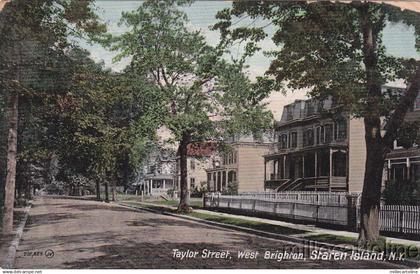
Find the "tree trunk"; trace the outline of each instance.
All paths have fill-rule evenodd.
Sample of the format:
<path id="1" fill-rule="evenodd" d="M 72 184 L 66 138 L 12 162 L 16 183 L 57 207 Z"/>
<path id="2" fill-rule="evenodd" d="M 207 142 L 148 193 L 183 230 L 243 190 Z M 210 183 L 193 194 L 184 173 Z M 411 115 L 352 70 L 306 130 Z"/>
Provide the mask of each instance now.
<path id="1" fill-rule="evenodd" d="M 105 202 L 109 203 L 109 185 L 108 181 L 105 181 Z"/>
<path id="2" fill-rule="evenodd" d="M 360 246 L 367 247 L 376 244 L 379 238 L 379 228 L 380 230 L 379 217 L 381 194 L 382 179 L 386 152 L 385 154 L 386 149 L 379 139 L 374 138 L 370 138 L 370 133 L 366 138 L 367 155 L 366 156 L 365 172 L 361 202 L 361 221 L 358 241 Z M 368 130 L 372 128 L 365 121 L 365 127 Z"/>
<path id="3" fill-rule="evenodd" d="M 96 198 L 99 202 L 101 200 L 100 189 L 100 182 L 98 178 L 96 181 Z"/>
<path id="4" fill-rule="evenodd" d="M 123 171 L 124 173 L 123 178 L 124 190 L 125 192 L 128 188 L 129 184 L 129 180 L 130 166 L 129 168 L 130 163 L 129 154 L 126 152 L 124 156 L 123 165 Z"/>
<path id="5" fill-rule="evenodd" d="M 27 184 L 25 194 L 25 199 L 30 200 L 32 199 L 32 181 L 29 179 L 27 182 Z"/>
<path id="6" fill-rule="evenodd" d="M 365 172 L 361 202 L 361 225 L 359 233 L 359 245 L 365 247 L 369 245 L 376 244 L 379 238 L 379 217 L 382 177 L 386 151 L 381 134 L 381 120 L 378 110 L 382 95 L 380 75 L 377 68 L 378 64 L 377 45 L 378 33 L 373 28 L 373 24 L 371 19 L 372 15 L 369 10 L 369 4 L 364 3 L 359 10 L 360 20 L 360 24 L 363 36 L 363 48 L 364 62 L 366 73 L 366 88 L 368 92 L 368 106 L 366 108 L 364 117 L 366 150 L 366 154 Z"/>
<path id="7" fill-rule="evenodd" d="M 17 151 L 17 139 L 18 117 L 18 101 L 19 97 L 18 92 L 14 91 L 10 91 L 9 98 L 7 113 L 8 113 L 8 129 L 7 152 L 7 173 L 5 185 L 5 201 L 4 205 L 3 228 L 3 234 L 8 234 L 12 233 L 13 229 L 13 215 L 15 196 L 16 167 Z"/>
<path id="8" fill-rule="evenodd" d="M 112 191 L 111 189 L 112 193 L 111 193 L 112 195 L 112 201 L 115 202 L 116 200 L 116 178 L 115 178 L 112 183 Z"/>
<path id="9" fill-rule="evenodd" d="M 178 207 L 178 211 L 182 213 L 187 213 L 191 211 L 191 209 L 189 206 L 189 195 L 187 177 L 187 154 L 188 138 L 185 134 L 179 144 L 180 169 L 180 203 Z"/>

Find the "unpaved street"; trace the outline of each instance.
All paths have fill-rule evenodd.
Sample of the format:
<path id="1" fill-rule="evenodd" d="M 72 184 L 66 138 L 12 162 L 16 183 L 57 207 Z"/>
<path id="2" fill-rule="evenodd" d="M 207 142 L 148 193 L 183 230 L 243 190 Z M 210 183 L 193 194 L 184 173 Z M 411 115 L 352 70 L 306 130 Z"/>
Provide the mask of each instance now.
<path id="1" fill-rule="evenodd" d="M 146 212 L 140 212 L 113 205 L 90 201 L 44 197 L 38 197 L 30 213 L 30 218 L 25 230 L 18 250 L 14 268 L 130 268 L 134 269 L 145 268 L 385 268 L 390 266 L 379 262 L 341 260 L 337 261 L 309 260 L 267 260 L 263 258 L 263 252 L 281 250 L 285 247 L 291 248 L 295 245 L 283 242 L 210 226 L 173 217 Z M 259 251 L 257 259 L 238 259 L 238 251 Z M 174 254 L 174 248 L 184 252 L 187 257 L 195 252 L 199 254 L 194 258 L 177 258 Z M 209 251 L 229 251 L 229 256 L 225 258 L 217 258 L 217 253 L 209 253 Z M 214 258 L 202 258 L 203 252 Z"/>

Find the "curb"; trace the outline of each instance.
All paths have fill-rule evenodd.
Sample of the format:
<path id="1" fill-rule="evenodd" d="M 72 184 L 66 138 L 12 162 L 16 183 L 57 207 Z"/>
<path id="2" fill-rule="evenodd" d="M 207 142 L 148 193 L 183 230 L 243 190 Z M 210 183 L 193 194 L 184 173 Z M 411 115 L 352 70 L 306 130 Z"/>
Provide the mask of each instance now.
<path id="1" fill-rule="evenodd" d="M 309 248 L 326 249 L 344 252 L 350 252 L 355 251 L 372 253 L 370 251 L 358 248 L 352 248 L 326 243 L 305 239 L 283 235 L 239 226 L 229 224 L 225 224 L 212 221 L 205 220 L 194 217 L 182 215 L 175 214 L 171 213 L 148 208 L 141 207 L 141 204 L 139 204 L 140 208 L 138 207 L 128 205 L 114 202 L 113 204 L 123 207 L 140 211 L 145 211 L 169 216 L 179 218 L 209 225 L 223 228 L 232 230 L 239 231 L 266 238 L 280 240 L 286 242 L 290 244 L 297 244 L 309 247 Z M 395 268 L 401 268 L 402 265 L 409 267 L 416 268 L 420 267 L 420 262 L 413 260 L 407 259 L 399 262 L 381 261 L 379 263 L 387 264 Z"/>
<path id="2" fill-rule="evenodd" d="M 24 213 L 25 215 L 20 223 L 17 228 L 16 234 L 15 234 L 11 243 L 8 249 L 5 261 L 2 267 L 6 269 L 12 269 L 13 267 L 16 254 L 16 251 L 19 245 L 21 237 L 22 237 L 23 233 L 23 231 L 27 222 L 29 214 L 29 212 L 32 206 L 32 201 L 29 201 L 29 204 L 25 209 Z"/>

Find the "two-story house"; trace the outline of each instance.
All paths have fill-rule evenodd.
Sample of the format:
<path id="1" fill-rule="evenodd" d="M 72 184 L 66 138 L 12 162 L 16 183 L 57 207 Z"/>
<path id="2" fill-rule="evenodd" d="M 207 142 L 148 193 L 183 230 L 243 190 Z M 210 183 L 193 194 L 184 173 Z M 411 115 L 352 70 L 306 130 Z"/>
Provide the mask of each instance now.
<path id="1" fill-rule="evenodd" d="M 140 188 L 144 193 L 145 195 L 154 196 L 167 195 L 168 191 L 176 189 L 175 178 L 175 168 L 176 163 L 175 154 L 172 150 L 168 149 L 155 149 L 149 156 L 145 166 L 144 167 L 144 179 L 140 183 Z"/>
<path id="2" fill-rule="evenodd" d="M 259 192 L 264 191 L 264 159 L 262 156 L 270 151 L 271 141 L 266 135 L 262 140 L 258 140 L 250 136 L 236 136 L 226 142 L 227 146 L 219 155 L 219 159 L 214 159 L 211 167 L 207 169 L 207 177 L 208 189 L 211 191 L 238 193 L 249 192 Z"/>
<path id="3" fill-rule="evenodd" d="M 277 141 L 270 152 L 264 156 L 265 161 L 264 168 L 264 187 L 266 191 L 344 191 L 357 192 L 362 190 L 366 152 L 364 137 L 363 122 L 359 119 L 352 118 L 333 104 L 331 99 L 320 101 L 312 99 L 309 100 L 298 100 L 284 107 L 281 120 L 276 123 L 275 136 Z"/>
<path id="4" fill-rule="evenodd" d="M 216 142 L 206 141 L 208 142 L 197 142 L 188 144 L 187 149 L 187 187 L 190 194 L 196 190 L 208 190 L 207 185 L 207 180 L 206 169 L 210 168 L 215 160 L 218 159 L 218 146 Z M 177 178 L 177 190 L 180 190 L 180 160 L 178 155 L 177 160 L 176 176 Z"/>
<path id="5" fill-rule="evenodd" d="M 387 155 L 386 166 L 386 175 L 384 179 L 388 181 L 392 180 L 400 183 L 407 182 L 413 183 L 420 182 L 420 148 L 419 144 L 415 144 L 412 148 L 403 148 L 396 140 L 394 143 L 394 149 Z M 420 93 L 416 99 L 414 105 L 406 115 L 405 120 L 407 122 L 415 122 L 420 123 Z M 389 86 L 384 88 L 390 88 Z"/>

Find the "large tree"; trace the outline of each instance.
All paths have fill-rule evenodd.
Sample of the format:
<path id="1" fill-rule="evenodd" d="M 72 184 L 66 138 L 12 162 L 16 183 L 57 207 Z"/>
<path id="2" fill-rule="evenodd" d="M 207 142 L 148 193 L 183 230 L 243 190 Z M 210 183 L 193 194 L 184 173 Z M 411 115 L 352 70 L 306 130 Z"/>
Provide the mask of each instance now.
<path id="1" fill-rule="evenodd" d="M 420 86 L 420 63 L 418 59 L 397 57 L 389 54 L 383 41 L 383 33 L 387 24 L 392 23 L 404 24 L 414 27 L 418 49 L 420 38 L 420 17 L 418 13 L 381 3 L 372 3 L 365 1 L 357 1 L 344 3 L 323 1 L 308 3 L 304 1 L 242 1 L 234 3 L 232 9 L 226 9 L 218 13 L 219 22 L 215 26 L 221 33 L 226 42 L 240 40 L 247 41 L 249 49 L 258 49 L 257 43 L 268 36 L 264 28 L 268 25 L 275 30 L 271 39 L 279 48 L 267 54 L 273 59 L 267 73 L 268 77 L 272 77 L 279 83 L 286 83 L 290 89 L 311 88 L 310 95 L 321 99 L 332 96 L 336 102 L 347 108 L 352 115 L 363 118 L 364 123 L 367 154 L 361 204 L 361 225 L 359 239 L 360 244 L 365 245 L 375 243 L 379 236 L 379 216 L 382 179 L 385 157 L 391 149 L 404 121 L 405 114 L 413 105 Z M 399 79 L 404 80 L 408 87 L 402 92 L 383 91 L 382 86 L 387 83 Z M 253 20 L 264 19 L 270 23 L 250 24 L 245 27 L 238 27 L 234 22 L 240 17 L 248 17 Z"/>
<path id="2" fill-rule="evenodd" d="M 105 31 L 104 26 L 98 23 L 97 18 L 92 9 L 92 1 L 69 0 L 61 1 L 33 0 L 35 1 L 14 0 L 7 2 L 0 14 L 0 33 L 2 38 L 0 42 L 0 88 L 7 96 L 7 129 L 8 133 L 7 150 L 7 175 L 5 185 L 5 199 L 3 223 L 3 233 L 7 234 L 12 232 L 16 173 L 18 135 L 19 107 L 19 101 L 22 96 L 26 96 L 36 92 L 56 92 L 66 90 L 65 80 L 60 61 L 72 44 L 68 36 L 81 36 L 82 33 L 91 34 L 99 33 Z"/>
<path id="3" fill-rule="evenodd" d="M 150 0 L 144 2 L 136 11 L 123 13 L 121 23 L 131 29 L 118 37 L 108 37 L 106 43 L 110 48 L 119 52 L 117 59 L 129 57 L 131 61 L 127 70 L 138 77 L 146 78 L 158 88 L 159 97 L 163 99 L 163 104 L 160 110 L 162 119 L 160 125 L 166 127 L 172 134 L 173 138 L 178 145 L 180 160 L 180 198 L 179 211 L 185 212 L 189 210 L 189 196 L 187 184 L 187 145 L 192 142 L 206 140 L 218 140 L 226 133 L 253 132 L 257 134 L 261 128 L 265 127 L 269 124 L 271 116 L 264 108 L 260 101 L 268 95 L 268 82 L 251 83 L 242 71 L 243 62 L 228 63 L 223 57 L 226 52 L 225 47 L 212 47 L 207 44 L 204 37 L 200 32 L 189 29 L 187 15 L 179 8 L 193 1 L 177 0 L 154 1 Z"/>
<path id="4" fill-rule="evenodd" d="M 100 185 L 105 184 L 105 200 L 110 201 L 109 192 L 111 188 L 114 195 L 119 174 L 133 172 L 137 164 L 138 154 L 142 152 L 140 143 L 144 140 L 153 138 L 157 118 L 148 114 L 155 113 L 153 109 L 159 106 L 160 99 L 154 91 L 155 87 L 146 83 L 145 79 L 130 77 L 130 74 L 117 73 L 104 69 L 103 64 L 99 64 L 90 59 L 88 52 L 78 49 L 74 49 L 68 54 L 73 65 L 68 67 L 73 73 L 72 85 L 67 96 L 50 98 L 49 108 L 43 116 L 44 124 L 48 130 L 45 135 L 45 142 L 48 142 L 49 149 L 57 155 L 59 166 L 58 180 L 71 183 L 75 175 L 84 177 L 96 183 L 96 190 L 97 198 L 101 200 L 100 191 Z"/>

